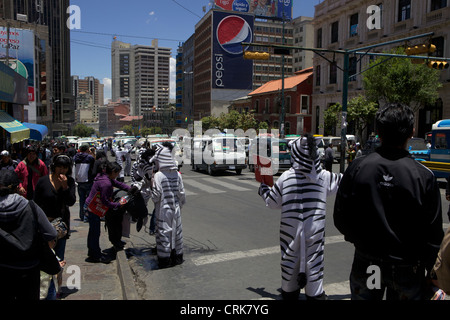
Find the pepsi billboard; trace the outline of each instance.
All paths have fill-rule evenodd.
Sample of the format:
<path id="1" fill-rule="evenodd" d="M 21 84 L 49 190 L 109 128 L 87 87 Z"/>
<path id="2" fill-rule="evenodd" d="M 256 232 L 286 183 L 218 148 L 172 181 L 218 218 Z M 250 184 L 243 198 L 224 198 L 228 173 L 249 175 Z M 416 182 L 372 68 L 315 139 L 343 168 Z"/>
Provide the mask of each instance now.
<path id="1" fill-rule="evenodd" d="M 274 17 L 282 19 L 291 20 L 292 18 L 293 0 L 215 0 L 215 8 L 230 11 L 252 14 L 256 16 L 267 17 Z"/>
<path id="2" fill-rule="evenodd" d="M 244 15 L 232 14 L 220 11 L 214 11 L 213 20 L 213 60 L 212 58 L 213 82 L 212 87 L 218 89 L 252 89 L 253 71 L 253 61 L 243 59 L 243 53 L 244 49 L 241 42 L 253 42 L 253 36 L 254 17 L 250 15 Z"/>

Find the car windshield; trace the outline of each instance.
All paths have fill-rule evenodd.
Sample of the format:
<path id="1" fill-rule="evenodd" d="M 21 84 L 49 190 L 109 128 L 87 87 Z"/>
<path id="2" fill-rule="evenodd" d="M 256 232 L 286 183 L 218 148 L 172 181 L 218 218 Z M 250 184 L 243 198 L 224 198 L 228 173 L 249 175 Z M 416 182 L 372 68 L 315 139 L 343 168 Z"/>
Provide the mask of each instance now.
<path id="1" fill-rule="evenodd" d="M 408 143 L 408 150 L 426 150 L 427 148 L 427 147 L 426 143 L 424 139 L 411 139 Z"/>
<path id="2" fill-rule="evenodd" d="M 246 142 L 237 139 L 231 138 L 226 138 L 222 139 L 214 139 L 213 143 L 214 149 L 214 151 L 235 152 L 239 150 L 243 150 L 244 144 Z"/>

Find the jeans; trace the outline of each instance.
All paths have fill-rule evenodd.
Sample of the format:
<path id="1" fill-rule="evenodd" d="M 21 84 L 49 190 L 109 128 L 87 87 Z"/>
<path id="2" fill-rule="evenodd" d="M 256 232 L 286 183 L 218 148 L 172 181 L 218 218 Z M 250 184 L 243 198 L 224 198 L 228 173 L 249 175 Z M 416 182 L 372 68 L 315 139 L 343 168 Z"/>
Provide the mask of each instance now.
<path id="1" fill-rule="evenodd" d="M 88 210 L 89 230 L 87 240 L 88 252 L 88 256 L 94 258 L 101 258 L 100 238 L 101 226 L 101 222 L 100 217 L 89 211 Z"/>
<path id="2" fill-rule="evenodd" d="M 93 185 L 93 183 L 92 183 L 86 182 L 88 183 L 78 183 L 78 188 L 77 186 L 79 198 L 79 217 L 81 221 L 84 221 L 85 219 L 84 209 L 83 209 L 85 202 L 87 198 L 88 197 Z"/>
<path id="3" fill-rule="evenodd" d="M 421 300 L 424 288 L 425 272 L 425 268 L 418 263 L 409 263 L 402 261 L 389 260 L 373 257 L 356 250 L 352 267 L 350 278 L 351 300 L 382 300 L 386 292 L 386 300 Z M 378 275 L 379 275 L 379 288 L 373 288 Z M 379 273 L 368 267 L 376 267 L 375 270 L 379 270 Z"/>

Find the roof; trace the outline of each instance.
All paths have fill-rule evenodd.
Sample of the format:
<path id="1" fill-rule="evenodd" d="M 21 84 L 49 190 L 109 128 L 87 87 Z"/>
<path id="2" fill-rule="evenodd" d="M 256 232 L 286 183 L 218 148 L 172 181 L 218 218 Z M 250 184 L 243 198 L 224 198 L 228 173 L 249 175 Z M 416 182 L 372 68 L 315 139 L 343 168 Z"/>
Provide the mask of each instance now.
<path id="1" fill-rule="evenodd" d="M 284 86 L 286 90 L 292 89 L 294 88 L 309 78 L 313 73 L 313 67 L 296 72 L 295 76 L 284 78 Z M 272 92 L 276 92 L 282 89 L 282 79 L 270 81 L 260 87 L 249 94 L 250 96 L 267 93 Z"/>
<path id="2" fill-rule="evenodd" d="M 127 121 L 142 120 L 143 118 L 143 116 L 125 116 L 125 117 L 120 119 L 120 121 Z"/>

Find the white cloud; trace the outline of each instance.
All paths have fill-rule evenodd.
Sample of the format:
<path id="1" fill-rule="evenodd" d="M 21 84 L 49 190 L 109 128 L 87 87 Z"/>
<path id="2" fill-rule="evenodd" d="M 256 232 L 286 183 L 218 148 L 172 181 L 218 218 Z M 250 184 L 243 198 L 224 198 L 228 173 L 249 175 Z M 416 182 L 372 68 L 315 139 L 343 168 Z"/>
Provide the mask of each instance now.
<path id="1" fill-rule="evenodd" d="M 153 11 L 152 11 L 148 13 L 150 14 L 148 15 L 152 16 L 156 13 Z"/>
<path id="2" fill-rule="evenodd" d="M 172 57 L 170 59 L 170 99 L 175 99 L 176 91 L 176 59 Z"/>
<path id="3" fill-rule="evenodd" d="M 112 97 L 112 80 L 109 78 L 103 78 L 104 90 L 104 103 L 107 104 L 109 99 L 113 98 Z"/>

